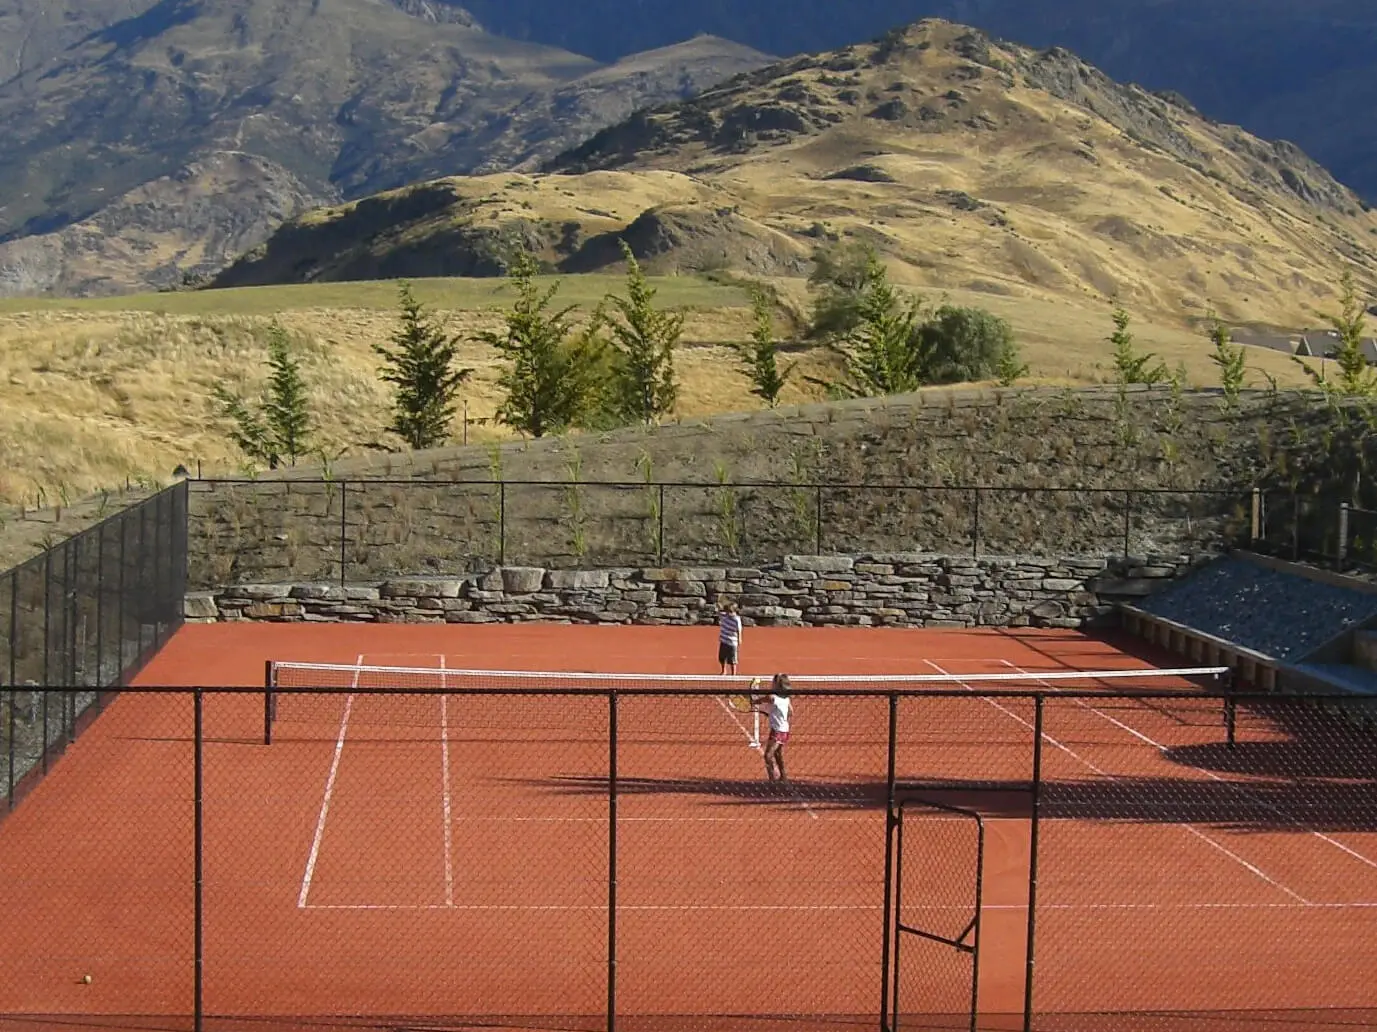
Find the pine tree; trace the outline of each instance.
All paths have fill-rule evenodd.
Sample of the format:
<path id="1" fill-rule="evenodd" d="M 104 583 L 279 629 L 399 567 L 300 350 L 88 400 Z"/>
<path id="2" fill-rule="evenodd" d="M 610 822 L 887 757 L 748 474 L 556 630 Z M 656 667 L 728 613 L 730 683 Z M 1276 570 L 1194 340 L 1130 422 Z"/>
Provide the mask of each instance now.
<path id="1" fill-rule="evenodd" d="M 1229 328 L 1215 316 L 1211 315 L 1210 339 L 1214 347 L 1210 357 L 1220 372 L 1225 407 L 1231 409 L 1237 406 L 1246 378 L 1246 360 L 1243 345 L 1233 344 Z"/>
<path id="2" fill-rule="evenodd" d="M 682 333 L 684 314 L 659 311 L 654 305 L 655 290 L 649 283 L 629 247 L 623 240 L 621 248 L 628 265 L 626 297 L 610 296 L 606 299 L 617 313 L 611 321 L 613 403 L 621 419 L 628 423 L 652 424 L 673 409 L 679 395 L 674 363 L 674 352 Z"/>
<path id="3" fill-rule="evenodd" d="M 808 379 L 823 386 L 834 396 L 847 397 L 879 396 L 914 391 L 923 385 L 924 353 L 920 333 L 921 299 L 903 297 L 892 285 L 879 258 L 873 252 L 869 255 L 864 283 L 857 306 L 858 324 L 830 348 L 842 360 L 843 379 L 832 381 Z"/>
<path id="4" fill-rule="evenodd" d="M 1362 349 L 1365 323 L 1365 307 L 1358 297 L 1356 285 L 1351 269 L 1346 269 L 1342 275 L 1340 310 L 1329 317 L 1331 325 L 1338 335 L 1339 343 L 1332 356 L 1339 370 L 1338 386 L 1340 393 L 1356 396 L 1371 396 L 1377 393 L 1377 376 Z"/>
<path id="5" fill-rule="evenodd" d="M 751 292 L 754 320 L 754 327 L 750 341 L 738 345 L 738 353 L 752 384 L 751 393 L 765 401 L 770 408 L 776 407 L 781 393 L 797 363 L 791 363 L 781 371 L 778 361 L 778 343 L 775 338 L 773 314 L 774 299 L 766 290 L 758 287 Z"/>
<path id="6" fill-rule="evenodd" d="M 500 422 L 534 438 L 596 422 L 606 371 L 605 343 L 599 334 L 605 320 L 601 306 L 582 332 L 575 334 L 570 316 L 575 306 L 549 311 L 559 284 L 542 291 L 533 280 L 538 270 L 534 257 L 521 250 L 512 260 L 507 272 L 516 289 L 516 300 L 505 318 L 505 330 L 482 332 L 475 339 L 498 350 L 509 363 L 497 381 L 506 395 L 497 413 Z"/>
<path id="7" fill-rule="evenodd" d="M 1113 313 L 1115 331 L 1107 340 L 1113 347 L 1113 357 L 1118 383 L 1121 387 L 1131 384 L 1153 385 L 1169 380 L 1169 373 L 1164 363 L 1160 361 L 1152 364 L 1156 356 L 1151 353 L 1139 353 L 1134 346 L 1132 334 L 1129 330 L 1130 316 L 1122 304 L 1116 303 Z"/>
<path id="8" fill-rule="evenodd" d="M 267 397 L 264 406 L 264 419 L 274 438 L 279 454 L 285 456 L 293 466 L 298 457 L 306 453 L 309 443 L 311 420 L 306 398 L 306 385 L 300 371 L 300 366 L 292 354 L 287 333 L 279 324 L 273 324 L 268 341 L 270 373 Z"/>
<path id="9" fill-rule="evenodd" d="M 268 331 L 268 351 L 269 379 L 259 404 L 253 408 L 242 398 L 219 385 L 213 390 L 223 417 L 230 421 L 229 438 L 252 460 L 262 462 L 276 470 L 284 458 L 292 464 L 308 450 L 312 423 L 306 398 L 307 388 L 298 362 L 292 354 L 290 338 L 283 327 L 274 320 Z"/>
<path id="10" fill-rule="evenodd" d="M 387 429 L 417 450 L 439 446 L 448 438 L 449 426 L 456 412 L 455 402 L 460 388 L 473 372 L 471 368 L 456 368 L 459 338 L 449 336 L 415 298 L 409 284 L 403 283 L 399 290 L 399 325 L 390 338 L 390 344 L 375 343 L 372 348 L 383 360 L 381 379 L 394 385 L 393 415 Z"/>

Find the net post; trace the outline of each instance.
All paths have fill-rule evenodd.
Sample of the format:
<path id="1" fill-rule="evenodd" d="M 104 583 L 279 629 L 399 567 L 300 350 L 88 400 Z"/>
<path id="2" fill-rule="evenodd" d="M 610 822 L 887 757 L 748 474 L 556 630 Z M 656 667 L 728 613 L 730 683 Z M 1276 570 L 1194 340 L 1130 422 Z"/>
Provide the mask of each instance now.
<path id="1" fill-rule="evenodd" d="M 617 846 L 618 756 L 618 692 L 614 688 L 608 692 L 609 714 L 608 746 L 608 921 L 607 1002 L 607 1032 L 615 1032 L 616 1008 L 617 926 Z"/>
<path id="2" fill-rule="evenodd" d="M 881 1032 L 889 1032 L 890 1026 L 889 1004 L 891 964 L 891 940 L 893 933 L 891 917 L 893 882 L 896 776 L 897 715 L 898 695 L 892 692 L 888 696 L 888 716 L 885 835 L 883 903 L 882 965 L 882 987 L 880 1017 Z"/>
<path id="3" fill-rule="evenodd" d="M 195 688 L 193 694 L 194 718 L 194 921 L 194 967 L 193 1008 L 194 1032 L 203 1032 L 204 926 L 203 913 L 203 830 L 204 811 L 203 788 L 203 752 L 204 738 L 203 707 L 203 689 Z"/>
<path id="4" fill-rule="evenodd" d="M 1029 868 L 1025 966 L 1023 1032 L 1032 1032 L 1035 961 L 1038 865 L 1042 775 L 1042 755 L 1045 714 L 1045 695 L 1040 693 L 1035 696 L 1034 736 L 1032 765 L 1032 784 L 1029 841 Z"/>
<path id="5" fill-rule="evenodd" d="M 264 690 L 264 745 L 270 745 L 275 706 L 274 692 L 275 684 L 275 668 L 273 660 L 265 660 Z"/>

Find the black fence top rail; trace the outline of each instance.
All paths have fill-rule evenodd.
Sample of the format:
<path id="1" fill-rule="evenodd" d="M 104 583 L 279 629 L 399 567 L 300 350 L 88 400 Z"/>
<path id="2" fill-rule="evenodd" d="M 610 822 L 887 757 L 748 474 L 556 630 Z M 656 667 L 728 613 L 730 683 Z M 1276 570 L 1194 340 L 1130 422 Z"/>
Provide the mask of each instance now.
<path id="1" fill-rule="evenodd" d="M 980 491 L 1058 494 L 1063 493 L 1113 494 L 1148 494 L 1206 496 L 1242 496 L 1261 489 L 1251 485 L 1217 488 L 1183 488 L 1152 486 L 1090 487 L 1055 485 L 934 484 L 884 480 L 866 481 L 666 480 L 472 479 L 420 477 L 392 478 L 357 477 L 353 478 L 216 478 L 196 478 L 192 483 L 214 486 L 282 486 L 303 485 L 453 487 L 477 488 L 524 487 L 568 488 L 573 485 L 592 488 L 639 489 L 653 488 L 698 489 L 741 489 L 748 488 L 781 489 L 941 491 L 956 492 Z"/>

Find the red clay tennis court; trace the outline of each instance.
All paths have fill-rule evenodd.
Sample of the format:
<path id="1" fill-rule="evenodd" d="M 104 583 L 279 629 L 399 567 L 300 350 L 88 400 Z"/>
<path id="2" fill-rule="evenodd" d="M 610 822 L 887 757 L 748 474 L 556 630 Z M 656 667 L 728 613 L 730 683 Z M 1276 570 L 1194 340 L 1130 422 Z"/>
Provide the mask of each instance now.
<path id="1" fill-rule="evenodd" d="M 903 829 L 889 840 L 892 882 L 886 887 L 889 698 L 797 693 L 787 786 L 768 785 L 749 718 L 669 677 L 622 681 L 614 710 L 598 678 L 479 681 L 462 670 L 694 675 L 714 672 L 714 627 L 185 626 L 138 678 L 138 687 L 241 688 L 202 694 L 200 871 L 203 889 L 198 926 L 195 709 L 192 693 L 123 692 L 0 826 L 0 1028 L 188 1028 L 194 1008 L 198 927 L 205 1025 L 605 1029 L 610 1006 L 619 1028 L 896 1028 L 1175 1029 L 1336 1029 L 1377 1025 L 1377 769 L 1369 734 L 1306 706 L 1241 702 L 1231 749 L 1218 697 L 1124 698 L 1121 687 L 1198 690 L 1174 676 L 1085 684 L 1052 674 L 1181 666 L 1133 645 L 1067 632 L 753 628 L 742 660 L 745 674 L 825 675 L 852 689 L 874 676 L 948 676 L 894 701 L 894 776 Z M 299 669 L 276 695 L 271 745 L 264 742 L 266 660 L 334 665 Z M 533 680 L 550 694 L 491 694 Z M 996 687 L 979 678 L 994 673 L 1029 677 Z M 1038 804 L 1036 871 L 1031 870 L 1033 804 Z M 615 714 L 615 812 L 610 815 Z"/>

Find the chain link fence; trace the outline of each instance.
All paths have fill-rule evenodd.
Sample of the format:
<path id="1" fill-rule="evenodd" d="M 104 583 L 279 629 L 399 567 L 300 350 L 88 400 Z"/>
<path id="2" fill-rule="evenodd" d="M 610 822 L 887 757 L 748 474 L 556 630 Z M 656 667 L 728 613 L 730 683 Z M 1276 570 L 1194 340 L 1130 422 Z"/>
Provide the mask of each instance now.
<path id="1" fill-rule="evenodd" d="M 957 555 L 1174 555 L 1226 547 L 1249 540 L 1252 495 L 1246 491 L 1099 490 L 1018 486 L 986 487 L 827 483 L 668 483 L 353 481 L 326 482 L 198 480 L 190 483 L 190 585 L 198 591 L 244 583 L 365 582 L 397 577 L 466 574 L 499 565 L 533 565 L 549 568 L 645 567 L 695 563 L 738 565 L 776 561 L 789 554 L 921 551 Z"/>
<path id="2" fill-rule="evenodd" d="M 767 781 L 752 719 L 705 691 L 536 688 L 503 692 L 362 683 L 276 689 L 273 742 L 263 742 L 264 696 L 242 690 L 123 690 L 35 795 L 0 824 L 0 1019 L 18 1029 L 52 1020 L 123 1024 L 136 1014 L 167 1028 L 433 1026 L 483 1022 L 521 1028 L 683 1030 L 785 1022 L 795 1029 L 1183 1030 L 1243 1020 L 1316 1030 L 1336 1020 L 1371 1026 L 1377 1011 L 1377 752 L 1364 700 L 1120 691 L 796 691 L 787 783 Z M 57 713 L 70 689 L 39 691 Z"/>
<path id="3" fill-rule="evenodd" d="M 182 482 L 64 541 L 0 577 L 0 780 L 6 809 L 42 773 L 107 701 L 107 691 L 124 683 L 162 644 L 181 623 L 186 581 L 186 485 Z M 51 685 L 69 686 L 60 694 L 40 690 Z"/>

